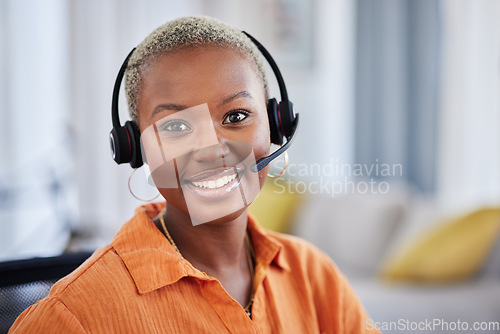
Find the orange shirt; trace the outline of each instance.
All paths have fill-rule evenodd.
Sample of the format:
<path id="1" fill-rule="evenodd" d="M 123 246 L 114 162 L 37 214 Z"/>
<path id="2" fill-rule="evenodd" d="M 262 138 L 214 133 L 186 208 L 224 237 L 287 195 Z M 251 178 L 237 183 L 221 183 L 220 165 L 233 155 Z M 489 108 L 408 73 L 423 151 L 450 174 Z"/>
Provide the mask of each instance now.
<path id="1" fill-rule="evenodd" d="M 367 317 L 361 305 L 345 278 L 326 255 L 311 245 L 297 238 L 263 230 L 252 218 L 248 218 L 248 229 L 254 249 L 256 262 L 254 282 L 255 293 L 251 320 L 240 305 L 227 293 L 217 279 L 205 275 L 180 256 L 151 220 L 164 207 L 164 203 L 154 203 L 138 208 L 134 217 L 121 228 L 110 245 L 98 250 L 83 264 L 72 273 L 55 284 L 48 297 L 30 307 L 19 316 L 9 333 L 135 333 L 348 333 L 357 334 L 370 332 L 365 329 Z"/>

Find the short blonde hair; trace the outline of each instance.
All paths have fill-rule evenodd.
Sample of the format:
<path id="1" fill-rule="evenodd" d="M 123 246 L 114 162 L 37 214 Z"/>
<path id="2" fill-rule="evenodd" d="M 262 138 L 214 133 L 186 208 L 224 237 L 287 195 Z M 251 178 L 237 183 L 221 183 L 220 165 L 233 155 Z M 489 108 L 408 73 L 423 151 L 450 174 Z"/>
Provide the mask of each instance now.
<path id="1" fill-rule="evenodd" d="M 236 51 L 246 56 L 254 63 L 256 72 L 263 85 L 266 97 L 268 96 L 268 87 L 261 55 L 260 52 L 251 40 L 239 30 L 213 18 L 198 16 L 178 18 L 157 28 L 139 44 L 131 56 L 129 60 L 126 72 L 126 81 L 125 86 L 130 115 L 133 121 L 138 122 L 138 115 L 137 104 L 138 95 L 142 82 L 142 71 L 143 67 L 160 56 L 170 53 L 182 48 L 210 45 L 225 47 Z"/>

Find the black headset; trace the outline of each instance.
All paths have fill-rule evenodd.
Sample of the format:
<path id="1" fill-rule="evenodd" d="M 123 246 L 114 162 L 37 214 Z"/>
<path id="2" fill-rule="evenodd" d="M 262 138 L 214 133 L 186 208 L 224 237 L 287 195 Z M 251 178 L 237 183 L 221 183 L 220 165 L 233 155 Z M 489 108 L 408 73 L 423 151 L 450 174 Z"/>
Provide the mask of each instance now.
<path id="1" fill-rule="evenodd" d="M 289 99 L 284 81 L 279 69 L 276 63 L 270 54 L 257 40 L 247 33 L 243 31 L 257 47 L 269 64 L 273 71 L 277 80 L 279 87 L 281 100 L 278 104 L 276 98 L 268 99 L 267 110 L 269 121 L 271 143 L 275 144 L 281 147 L 268 156 L 262 158 L 250 167 L 253 172 L 259 171 L 265 167 L 273 160 L 289 148 L 294 138 L 298 125 L 299 115 L 294 113 L 292 103 Z M 128 55 L 122 65 L 115 81 L 112 99 L 112 120 L 113 128 L 110 133 L 110 142 L 113 159 L 119 164 L 126 163 L 130 163 L 132 168 L 140 168 L 143 164 L 140 143 L 140 132 L 136 123 L 129 120 L 122 127 L 119 118 L 118 104 L 120 87 L 130 58 L 135 49 L 135 47 Z"/>

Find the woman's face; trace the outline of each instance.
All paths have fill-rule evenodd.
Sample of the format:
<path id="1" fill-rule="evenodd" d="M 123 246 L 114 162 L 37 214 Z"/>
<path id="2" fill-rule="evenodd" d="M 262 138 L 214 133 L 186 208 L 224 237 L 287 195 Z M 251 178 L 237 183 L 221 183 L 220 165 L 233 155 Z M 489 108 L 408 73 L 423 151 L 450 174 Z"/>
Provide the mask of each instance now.
<path id="1" fill-rule="evenodd" d="M 138 95 L 138 115 L 145 158 L 157 187 L 168 203 L 190 217 L 194 224 L 232 219 L 240 215 L 259 193 L 267 174 L 267 167 L 256 174 L 249 168 L 257 160 L 269 154 L 270 145 L 269 128 L 264 88 L 249 60 L 238 52 L 222 47 L 206 46 L 197 48 L 186 48 L 153 60 L 142 72 L 142 85 Z"/>

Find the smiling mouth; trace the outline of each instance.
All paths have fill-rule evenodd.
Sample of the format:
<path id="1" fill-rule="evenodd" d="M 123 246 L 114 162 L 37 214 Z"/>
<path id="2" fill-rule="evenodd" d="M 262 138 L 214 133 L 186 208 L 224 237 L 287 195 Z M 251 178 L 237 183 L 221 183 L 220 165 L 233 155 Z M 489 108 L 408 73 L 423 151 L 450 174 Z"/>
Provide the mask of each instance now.
<path id="1" fill-rule="evenodd" d="M 191 184 L 198 188 L 207 189 L 215 189 L 220 188 L 226 185 L 234 180 L 237 176 L 237 174 L 232 174 L 234 175 L 225 176 L 218 178 L 214 180 L 204 181 L 190 181 Z"/>
<path id="2" fill-rule="evenodd" d="M 235 167 L 231 167 L 229 168 L 225 167 L 219 169 L 202 172 L 188 179 L 184 180 L 185 187 L 198 197 L 208 201 L 221 200 L 231 195 L 235 189 L 236 189 L 240 186 L 244 172 L 241 168 Z"/>

